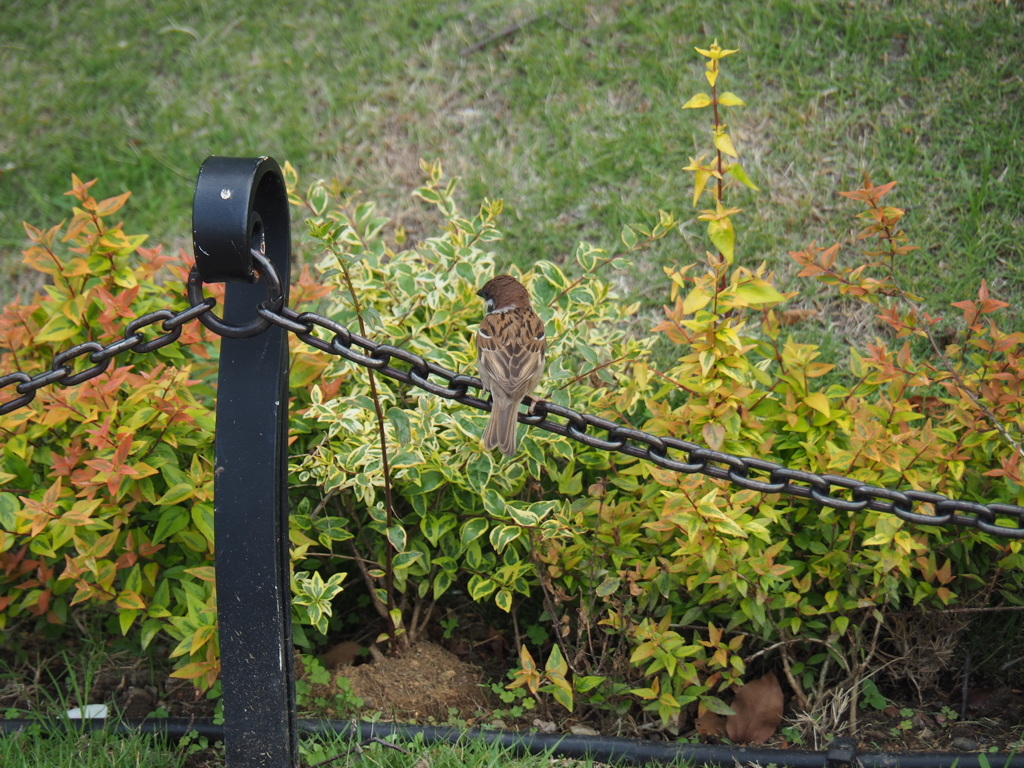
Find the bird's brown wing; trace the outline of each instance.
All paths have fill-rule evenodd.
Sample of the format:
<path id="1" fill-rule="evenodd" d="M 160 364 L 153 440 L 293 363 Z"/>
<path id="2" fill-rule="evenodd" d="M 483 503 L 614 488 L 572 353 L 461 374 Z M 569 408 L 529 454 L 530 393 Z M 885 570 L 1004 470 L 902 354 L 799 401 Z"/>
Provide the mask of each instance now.
<path id="1" fill-rule="evenodd" d="M 498 388 L 514 402 L 518 402 L 533 390 L 543 373 L 546 343 L 543 322 L 529 307 L 486 315 L 481 324 L 477 337 L 479 367 L 481 378 L 486 388 L 493 393 Z"/>

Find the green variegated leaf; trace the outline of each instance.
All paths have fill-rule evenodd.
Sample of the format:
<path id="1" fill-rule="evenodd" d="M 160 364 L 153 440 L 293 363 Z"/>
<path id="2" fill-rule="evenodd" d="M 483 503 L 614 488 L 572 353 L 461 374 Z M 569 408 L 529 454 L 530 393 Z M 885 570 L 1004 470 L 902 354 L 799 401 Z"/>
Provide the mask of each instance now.
<path id="1" fill-rule="evenodd" d="M 480 518 L 476 518 L 470 520 L 463 524 L 460 534 L 460 540 L 464 545 L 468 544 L 483 535 L 487 530 L 489 526 L 487 520 Z"/>
<path id="2" fill-rule="evenodd" d="M 403 552 L 395 556 L 392 563 L 392 566 L 396 571 L 408 568 L 414 563 L 422 558 L 423 553 L 418 551 L 409 551 L 407 552 Z"/>
<path id="3" fill-rule="evenodd" d="M 492 545 L 497 552 L 502 552 L 507 545 L 518 537 L 521 531 L 520 527 L 504 525 L 495 527 L 491 530 L 489 539 Z"/>
<path id="4" fill-rule="evenodd" d="M 481 453 L 467 464 L 466 471 L 466 475 L 472 488 L 478 492 L 483 493 L 489 479 L 493 470 L 493 463 L 490 457 L 486 454 Z"/>
<path id="5" fill-rule="evenodd" d="M 190 519 L 190 514 L 182 507 L 178 506 L 174 506 L 161 511 L 158 523 L 152 539 L 154 544 L 167 538 L 181 531 L 188 523 Z"/>
<path id="6" fill-rule="evenodd" d="M 533 511 L 526 505 L 521 502 L 513 501 L 508 503 L 507 509 L 513 520 L 520 526 L 531 527 L 537 525 L 540 521 L 540 516 Z"/>
<path id="7" fill-rule="evenodd" d="M 451 575 L 447 572 L 442 570 L 438 572 L 433 581 L 433 598 L 435 601 L 441 597 L 449 588 L 451 585 L 453 580 Z"/>
<path id="8" fill-rule="evenodd" d="M 749 306 L 757 306 L 784 301 L 785 297 L 774 288 L 771 284 L 760 278 L 755 278 L 736 286 L 736 295 Z"/>
<path id="9" fill-rule="evenodd" d="M 410 442 L 411 438 L 411 423 L 408 415 L 403 410 L 393 407 L 387 410 L 387 417 L 395 431 L 395 435 L 399 445 L 404 446 Z"/>
<path id="10" fill-rule="evenodd" d="M 404 529 L 399 523 L 387 528 L 386 533 L 388 539 L 396 551 L 403 552 L 407 542 L 407 537 Z"/>
<path id="11" fill-rule="evenodd" d="M 470 597 L 477 602 L 481 601 L 489 596 L 496 589 L 497 585 L 493 580 L 482 577 L 478 575 L 474 575 L 470 579 L 467 586 Z"/>
<path id="12" fill-rule="evenodd" d="M 704 707 L 717 714 L 724 716 L 732 716 L 736 714 L 734 710 L 717 697 L 710 695 L 703 695 L 699 697 Z"/>
<path id="13" fill-rule="evenodd" d="M 602 676 L 582 676 L 575 679 L 575 689 L 581 693 L 589 691 L 596 687 L 606 680 L 606 677 Z"/>
<path id="14" fill-rule="evenodd" d="M 730 218 L 726 217 L 719 220 L 713 220 L 708 222 L 708 235 L 713 244 L 715 245 L 725 258 L 728 263 L 732 263 L 734 258 L 735 232 Z"/>
<path id="15" fill-rule="evenodd" d="M 495 602 L 497 606 L 507 613 L 511 612 L 512 606 L 512 593 L 506 589 L 503 589 L 498 591 L 495 597 Z"/>

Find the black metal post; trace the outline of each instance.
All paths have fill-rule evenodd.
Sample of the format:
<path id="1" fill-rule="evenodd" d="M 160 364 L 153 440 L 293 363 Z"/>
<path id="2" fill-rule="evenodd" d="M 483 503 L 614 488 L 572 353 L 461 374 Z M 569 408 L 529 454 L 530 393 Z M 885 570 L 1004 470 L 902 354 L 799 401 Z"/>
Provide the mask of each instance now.
<path id="1" fill-rule="evenodd" d="M 202 165 L 196 184 L 193 209 L 193 236 L 197 265 L 204 282 L 227 282 L 222 325 L 247 328 L 248 338 L 222 337 L 216 411 L 215 520 L 216 574 L 226 761 L 228 768 L 289 768 L 299 765 L 290 601 L 287 498 L 288 342 L 284 330 L 259 318 L 254 309 L 268 296 L 251 251 L 262 252 L 275 268 L 280 280 L 280 301 L 287 301 L 291 253 L 288 201 L 281 171 L 274 159 L 209 157 Z"/>

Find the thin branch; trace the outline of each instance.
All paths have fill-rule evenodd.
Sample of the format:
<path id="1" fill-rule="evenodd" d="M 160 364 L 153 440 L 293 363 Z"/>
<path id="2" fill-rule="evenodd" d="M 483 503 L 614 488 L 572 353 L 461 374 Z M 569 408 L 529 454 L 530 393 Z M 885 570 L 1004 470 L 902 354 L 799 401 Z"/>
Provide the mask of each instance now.
<path id="1" fill-rule="evenodd" d="M 559 390 L 563 389 L 596 372 L 609 366 L 613 365 L 627 358 L 627 354 L 620 357 L 597 366 L 576 377 L 558 388 Z"/>
<path id="2" fill-rule="evenodd" d="M 367 369 L 371 392 L 371 398 L 375 407 L 381 452 L 382 469 L 384 484 L 386 522 L 388 530 L 393 526 L 394 517 L 391 484 L 383 410 L 381 406 L 373 369 Z M 393 651 L 396 644 L 396 626 L 389 612 L 394 608 L 393 567 L 393 546 L 388 538 L 385 548 L 385 585 L 388 613 L 386 619 Z M 367 333 L 361 311 L 361 305 L 347 266 L 342 264 L 342 272 L 356 312 L 361 334 L 365 337 Z M 354 221 L 350 216 L 350 225 L 354 232 L 358 232 Z"/>
<path id="3" fill-rule="evenodd" d="M 514 34 L 529 25 L 539 20 L 542 16 L 536 15 L 522 22 L 513 23 L 504 29 L 478 42 L 459 51 L 459 57 L 465 57 L 468 55 L 484 48 L 496 41 Z"/>

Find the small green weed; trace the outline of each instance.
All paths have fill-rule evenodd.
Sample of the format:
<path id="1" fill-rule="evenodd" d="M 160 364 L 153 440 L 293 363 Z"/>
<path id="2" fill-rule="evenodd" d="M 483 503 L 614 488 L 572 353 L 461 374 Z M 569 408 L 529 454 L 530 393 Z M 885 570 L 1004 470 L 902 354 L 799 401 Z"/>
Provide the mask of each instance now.
<path id="1" fill-rule="evenodd" d="M 447 640 L 451 638 L 454 631 L 458 626 L 458 618 L 456 617 L 446 619 L 442 619 L 440 623 L 443 629 L 443 638 Z"/>
<path id="2" fill-rule="evenodd" d="M 350 681 L 342 675 L 336 676 L 334 690 L 330 687 L 332 674 L 316 656 L 304 654 L 298 658 L 305 670 L 305 678 L 296 679 L 296 695 L 297 707 L 301 710 L 306 710 L 335 717 L 346 717 L 359 712 L 363 705 L 363 700 L 353 694 Z M 327 694 L 321 689 L 315 691 L 314 686 L 327 687 Z"/>
<path id="3" fill-rule="evenodd" d="M 887 705 L 887 700 L 880 693 L 874 681 L 867 679 L 861 682 L 861 707 L 867 706 L 879 711 L 884 709 Z"/>
<path id="4" fill-rule="evenodd" d="M 523 688 L 507 689 L 500 683 L 492 683 L 489 688 L 503 703 L 512 705 L 506 709 L 495 709 L 492 714 L 494 718 L 500 718 L 509 717 L 513 719 L 523 717 L 527 711 L 532 711 L 536 705 L 536 700 Z"/>

